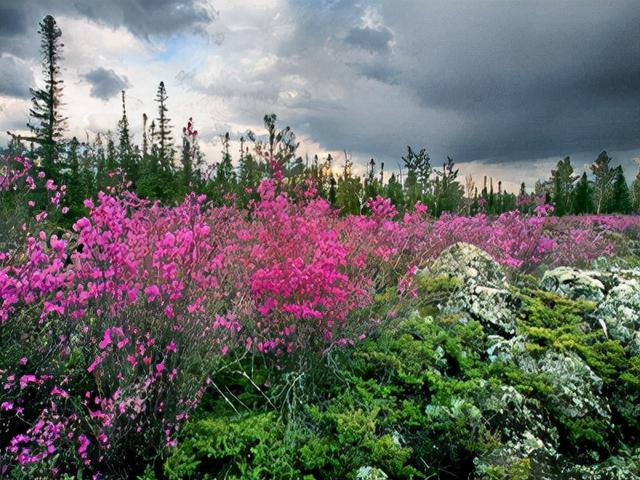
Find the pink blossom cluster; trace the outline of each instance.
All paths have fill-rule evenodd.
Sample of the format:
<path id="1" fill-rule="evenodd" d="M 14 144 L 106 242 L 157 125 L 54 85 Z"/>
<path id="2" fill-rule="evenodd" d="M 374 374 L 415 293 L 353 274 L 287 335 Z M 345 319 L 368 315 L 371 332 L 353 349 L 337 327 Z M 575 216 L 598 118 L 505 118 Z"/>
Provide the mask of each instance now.
<path id="1" fill-rule="evenodd" d="M 527 270 L 541 264 L 584 263 L 616 249 L 610 235 L 638 228 L 638 217 L 589 216 L 555 218 L 543 204 L 531 215 L 509 212 L 493 218 L 483 214 L 471 218 L 446 214 L 434 220 L 421 203 L 400 218 L 389 200 L 379 197 L 369 201 L 370 215 L 341 216 L 323 199 L 317 197 L 311 181 L 294 202 L 287 194 L 280 174 L 259 184 L 258 197 L 246 211 L 231 207 L 211 207 L 203 195 L 188 194 L 180 205 L 169 207 L 146 201 L 126 191 L 99 194 L 97 199 L 84 201 L 89 213 L 63 236 L 48 233 L 38 224 L 25 226 L 22 245 L 0 252 L 0 329 L 11 344 L 0 365 L 0 426 L 14 434 L 0 452 L 22 465 L 39 464 L 61 451 L 96 470 L 119 456 L 126 442 L 143 442 L 152 434 L 169 446 L 219 368 L 242 355 L 322 355 L 327 349 L 361 340 L 378 321 L 365 313 L 375 294 L 393 286 L 403 293 L 411 290 L 411 276 L 447 247 L 462 240 L 479 246 L 508 268 Z M 53 200 L 50 205 L 59 206 L 65 189 L 39 177 Z M 8 173 L 11 182 L 30 184 L 27 163 L 24 174 Z"/>

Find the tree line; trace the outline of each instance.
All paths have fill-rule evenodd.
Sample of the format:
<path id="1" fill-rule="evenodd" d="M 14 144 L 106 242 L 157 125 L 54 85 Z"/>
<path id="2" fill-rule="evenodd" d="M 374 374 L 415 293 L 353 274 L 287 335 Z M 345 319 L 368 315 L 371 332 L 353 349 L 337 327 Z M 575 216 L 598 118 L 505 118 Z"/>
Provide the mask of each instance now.
<path id="1" fill-rule="evenodd" d="M 164 83 L 160 81 L 156 94 L 156 115 L 151 120 L 143 113 L 141 144 L 134 143 L 127 113 L 125 91 L 121 97 L 121 115 L 115 133 L 98 134 L 84 140 L 64 138 L 66 119 L 62 113 L 63 80 L 61 76 L 62 33 L 54 18 L 48 15 L 40 22 L 38 32 L 41 38 L 43 89 L 31 88 L 32 104 L 29 114 L 29 135 L 23 136 L 9 132 L 11 140 L 3 153 L 30 157 L 50 179 L 67 186 L 66 201 L 73 217 L 82 214 L 82 201 L 116 185 L 124 176 L 130 183 L 129 188 L 143 197 L 170 203 L 178 201 L 188 192 L 206 193 L 214 203 L 234 202 L 243 208 L 256 198 L 256 189 L 261 180 L 277 171 L 283 175 L 287 188 L 294 192 L 310 177 L 319 194 L 345 214 L 367 212 L 367 199 L 382 196 L 389 198 L 400 212 L 412 209 L 418 201 L 425 204 L 434 216 L 449 212 L 472 215 L 481 212 L 496 214 L 515 209 L 531 212 L 540 201 L 555 204 L 555 214 L 624 213 L 640 212 L 640 172 L 629 187 L 621 166 L 613 166 L 611 158 L 603 151 L 590 166 L 592 177 L 575 174 L 569 156 L 559 161 L 547 181 L 538 181 L 530 194 L 523 183 L 518 194 L 504 192 L 501 182 L 485 177 L 480 189 L 469 175 L 462 180 L 453 160 L 448 157 L 441 167 L 435 168 L 426 149 L 408 147 L 397 171 L 385 177 L 384 163 L 377 164 L 372 157 L 363 176 L 355 174 L 351 157 L 346 151 L 340 160 L 327 156 L 302 157 L 298 152 L 299 143 L 290 127 L 279 128 L 275 114 L 264 115 L 265 136 L 258 137 L 252 131 L 238 138 L 239 147 L 234 163 L 229 132 L 221 136 L 222 160 L 208 166 L 198 143 L 198 132 L 191 118 L 183 128 L 181 137 L 176 140 L 167 105 L 168 96 Z"/>

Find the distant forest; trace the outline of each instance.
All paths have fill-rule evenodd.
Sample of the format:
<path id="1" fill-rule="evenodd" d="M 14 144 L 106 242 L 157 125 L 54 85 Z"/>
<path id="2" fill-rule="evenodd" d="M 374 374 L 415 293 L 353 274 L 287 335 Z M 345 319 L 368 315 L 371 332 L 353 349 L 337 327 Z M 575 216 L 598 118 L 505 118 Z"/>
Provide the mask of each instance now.
<path id="1" fill-rule="evenodd" d="M 42 59 L 43 89 L 31 89 L 32 99 L 28 127 L 31 133 L 25 136 L 10 132 L 9 144 L 0 150 L 7 162 L 16 155 L 29 158 L 50 178 L 67 188 L 65 200 L 73 218 L 83 214 L 83 200 L 127 181 L 130 189 L 140 196 L 172 204 L 190 192 L 204 193 L 216 204 L 234 203 L 242 208 L 258 197 L 256 190 L 260 180 L 277 172 L 292 195 L 302 190 L 310 178 L 318 194 L 346 214 L 367 212 L 367 199 L 379 196 L 388 197 L 400 212 L 411 210 L 418 201 L 427 206 L 434 217 L 446 212 L 468 215 L 480 213 L 495 214 L 516 209 L 526 213 L 542 203 L 554 204 L 556 215 L 600 213 L 640 213 L 640 172 L 629 186 L 621 166 L 615 166 L 604 150 L 590 166 L 591 175 L 575 173 L 569 156 L 559 161 L 547 180 L 537 182 L 531 193 L 522 182 L 519 194 L 504 192 L 501 183 L 485 177 L 482 185 L 476 185 L 470 176 L 461 179 L 453 159 L 447 158 L 442 167 L 435 168 L 426 149 L 407 147 L 399 174 L 385 172 L 383 163 L 377 164 L 372 157 L 363 178 L 355 174 L 349 153 L 340 159 L 315 156 L 311 159 L 298 154 L 298 143 L 291 127 L 278 127 L 276 114 L 265 115 L 263 122 L 268 136 L 259 138 L 252 131 L 239 138 L 240 149 L 232 154 L 229 133 L 222 136 L 222 161 L 208 166 L 198 144 L 198 133 L 191 118 L 180 131 L 173 128 L 167 105 L 168 95 L 163 82 L 159 83 L 155 99 L 158 108 L 153 119 L 143 114 L 141 143 L 133 143 L 124 90 L 122 94 L 122 114 L 114 134 L 110 132 L 81 140 L 64 136 L 66 120 L 62 111 L 63 83 L 61 72 L 63 47 L 61 30 L 52 16 L 46 16 L 39 24 Z"/>

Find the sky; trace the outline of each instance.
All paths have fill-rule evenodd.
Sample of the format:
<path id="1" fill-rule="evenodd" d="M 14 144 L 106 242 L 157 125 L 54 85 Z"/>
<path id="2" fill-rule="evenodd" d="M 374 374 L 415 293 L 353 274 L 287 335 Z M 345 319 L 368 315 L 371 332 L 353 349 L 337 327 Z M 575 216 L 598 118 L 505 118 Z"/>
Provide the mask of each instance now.
<path id="1" fill-rule="evenodd" d="M 435 166 L 452 156 L 463 174 L 472 174 L 479 184 L 484 174 L 503 180 L 507 189 L 516 190 L 521 180 L 529 185 L 546 176 L 559 159 L 569 154 L 580 172 L 604 149 L 624 168 L 630 180 L 637 173 L 640 145 L 640 10 L 636 1 L 575 0 L 529 1 L 342 0 L 0 0 L 0 142 L 7 142 L 6 130 L 19 132 L 25 128 L 30 100 L 29 87 L 40 85 L 38 22 L 48 13 L 55 17 L 63 33 L 64 110 L 70 135 L 80 138 L 115 130 L 120 111 L 120 90 L 126 90 L 128 112 L 136 140 L 140 142 L 143 112 L 155 117 L 155 92 L 161 79 L 167 85 L 169 114 L 177 135 L 192 116 L 209 162 L 220 159 L 220 135 L 227 131 L 236 139 L 248 130 L 263 133 L 262 117 L 267 113 L 277 113 L 281 126 L 290 125 L 301 141 L 300 154 L 342 156 L 346 149 L 362 171 L 371 156 L 388 171 L 397 169 L 407 145 L 427 149 Z"/>

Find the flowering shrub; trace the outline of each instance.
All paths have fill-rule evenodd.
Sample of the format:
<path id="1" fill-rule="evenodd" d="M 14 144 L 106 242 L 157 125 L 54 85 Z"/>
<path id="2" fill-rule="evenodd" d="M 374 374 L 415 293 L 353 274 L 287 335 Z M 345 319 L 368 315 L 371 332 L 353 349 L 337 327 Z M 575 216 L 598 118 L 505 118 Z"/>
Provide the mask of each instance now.
<path id="1" fill-rule="evenodd" d="M 64 214 L 61 204 L 65 190 L 39 175 L 32 175 L 28 161 L 18 160 L 18 167 L 5 168 L 0 179 L 4 221 L 21 216 L 9 207 L 23 201 L 25 220 L 4 237 L 0 257 L 0 332 L 6 348 L 0 357 L 0 403 L 3 465 L 20 464 L 33 475 L 51 476 L 79 465 L 90 471 L 136 468 L 118 461 L 123 458 L 137 458 L 142 464 L 157 454 L 159 445 L 173 446 L 174 436 L 219 370 L 247 353 L 301 358 L 322 355 L 327 349 L 362 339 L 377 321 L 362 310 L 372 302 L 373 294 L 391 286 L 408 291 L 412 274 L 451 244 L 463 240 L 486 250 L 504 265 L 513 269 L 530 269 L 542 263 L 587 262 L 614 249 L 606 234 L 638 227 L 637 219 L 596 217 L 554 219 L 540 206 L 533 216 L 510 212 L 495 218 L 444 215 L 434 222 L 421 204 L 400 219 L 390 200 L 379 198 L 369 201 L 370 215 L 338 216 L 325 200 L 316 197 L 312 184 L 306 182 L 293 202 L 283 190 L 280 176 L 262 182 L 248 210 L 210 206 L 205 196 L 187 195 L 181 205 L 166 207 L 114 189 L 84 203 L 89 215 L 78 220 L 69 233 L 54 232 L 44 223 L 52 210 Z M 48 208 L 36 213 L 34 199 L 15 193 L 41 192 L 37 203 Z"/>

